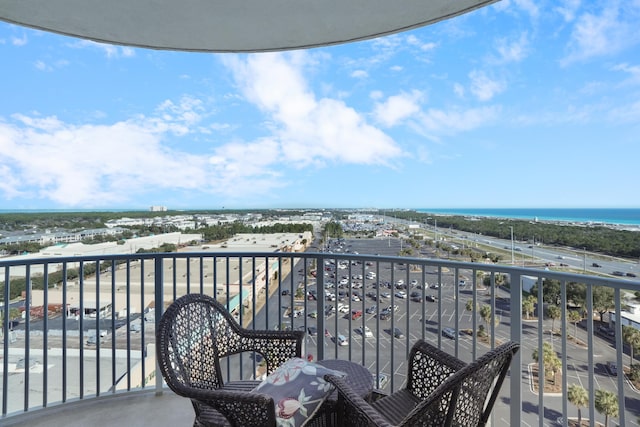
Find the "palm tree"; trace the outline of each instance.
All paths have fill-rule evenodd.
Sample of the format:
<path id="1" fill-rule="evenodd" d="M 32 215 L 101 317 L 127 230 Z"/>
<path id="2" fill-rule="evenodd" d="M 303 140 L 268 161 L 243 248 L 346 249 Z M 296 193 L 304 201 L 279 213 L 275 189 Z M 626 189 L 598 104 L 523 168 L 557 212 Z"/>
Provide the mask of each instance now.
<path id="1" fill-rule="evenodd" d="M 574 337 L 578 338 L 577 337 L 577 323 L 578 323 L 582 320 L 582 316 L 579 311 L 575 310 L 571 310 L 567 312 L 567 320 L 574 325 Z"/>
<path id="2" fill-rule="evenodd" d="M 630 350 L 630 368 L 633 368 L 634 351 L 640 347 L 640 331 L 631 326 L 624 326 L 623 324 L 622 330 L 623 338 L 625 342 L 629 344 Z"/>
<path id="3" fill-rule="evenodd" d="M 577 407 L 578 411 L 578 426 L 582 426 L 581 417 L 581 408 L 587 406 L 589 401 L 587 391 L 580 385 L 576 384 L 572 384 L 568 390 L 568 401 Z"/>
<path id="4" fill-rule="evenodd" d="M 552 321 L 551 335 L 553 336 L 554 331 L 555 327 L 555 321 L 560 318 L 561 314 L 561 309 L 556 305 L 550 305 L 547 309 L 547 314 Z"/>
<path id="5" fill-rule="evenodd" d="M 618 400 L 617 395 L 613 392 L 605 390 L 596 390 L 595 395 L 595 407 L 597 411 L 605 416 L 605 427 L 608 427 L 608 421 L 609 417 L 618 417 Z"/>
<path id="6" fill-rule="evenodd" d="M 553 378 L 553 383 L 556 384 L 556 375 L 559 370 L 561 366 L 561 362 L 556 353 L 548 342 L 543 343 L 542 356 L 542 364 L 544 367 L 546 373 L 550 373 Z M 540 359 L 538 351 L 538 348 L 535 348 L 532 353 L 532 357 L 538 364 L 540 367 Z M 541 370 L 539 367 L 539 373 Z"/>
<path id="7" fill-rule="evenodd" d="M 529 295 L 528 297 L 524 299 L 523 304 L 523 310 L 527 316 L 527 319 L 530 319 L 535 309 L 535 305 L 537 302 L 537 298 L 533 295 Z"/>

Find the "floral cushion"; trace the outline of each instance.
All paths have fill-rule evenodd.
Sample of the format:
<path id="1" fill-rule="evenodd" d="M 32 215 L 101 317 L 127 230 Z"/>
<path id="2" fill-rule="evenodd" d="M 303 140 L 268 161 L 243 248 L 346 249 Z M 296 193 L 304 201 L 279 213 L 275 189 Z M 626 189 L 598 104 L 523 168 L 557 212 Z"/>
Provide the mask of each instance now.
<path id="1" fill-rule="evenodd" d="M 305 425 L 313 416 L 321 406 L 325 399 L 330 395 L 335 387 L 324 380 L 324 375 L 329 374 L 344 377 L 344 373 L 326 368 L 315 363 L 299 358 L 291 358 L 268 376 L 254 391 L 271 396 L 274 401 L 276 416 L 276 422 L 279 427 L 300 427 Z"/>

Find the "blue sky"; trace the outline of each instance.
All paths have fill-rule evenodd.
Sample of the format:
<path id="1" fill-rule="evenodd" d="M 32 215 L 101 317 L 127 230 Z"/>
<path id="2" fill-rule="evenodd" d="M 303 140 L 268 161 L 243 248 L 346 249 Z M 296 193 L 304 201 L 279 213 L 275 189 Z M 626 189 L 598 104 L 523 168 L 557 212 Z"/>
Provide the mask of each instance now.
<path id="1" fill-rule="evenodd" d="M 303 51 L 247 55 L 169 52 L 100 44 L 0 23 L 0 209 L 145 208 L 155 204 L 172 208 L 376 207 L 381 208 L 517 207 L 640 207 L 638 167 L 640 152 L 640 1 L 504 0 L 489 7 L 424 28 L 364 42 Z"/>

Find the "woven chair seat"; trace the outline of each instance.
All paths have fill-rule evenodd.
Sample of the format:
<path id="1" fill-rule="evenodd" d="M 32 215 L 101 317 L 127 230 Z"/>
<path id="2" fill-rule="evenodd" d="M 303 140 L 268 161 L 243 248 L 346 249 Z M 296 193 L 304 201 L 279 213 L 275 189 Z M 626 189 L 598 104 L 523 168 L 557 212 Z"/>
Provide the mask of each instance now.
<path id="1" fill-rule="evenodd" d="M 431 426 L 436 427 L 462 426 L 467 427 L 485 426 L 486 424 L 513 357 L 519 347 L 518 343 L 509 342 L 487 353 L 471 363 L 467 364 L 422 340 L 418 340 L 411 350 L 408 366 L 407 381 L 404 387 L 390 395 L 368 402 L 352 390 L 349 384 L 339 377 L 329 375 L 326 379 L 336 386 L 338 393 L 338 418 L 342 426 L 351 427 Z"/>
<path id="2" fill-rule="evenodd" d="M 409 391 L 405 389 L 402 389 L 397 392 L 379 399 L 370 405 L 386 418 L 391 424 L 395 425 L 400 424 L 405 417 L 409 413 L 419 404 L 420 400 Z"/>

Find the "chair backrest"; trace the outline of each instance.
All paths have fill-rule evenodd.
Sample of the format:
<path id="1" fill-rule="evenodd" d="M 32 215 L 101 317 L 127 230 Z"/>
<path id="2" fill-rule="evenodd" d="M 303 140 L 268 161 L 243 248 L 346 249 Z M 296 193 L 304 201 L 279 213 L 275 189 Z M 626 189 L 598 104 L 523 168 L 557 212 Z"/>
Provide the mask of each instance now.
<path id="1" fill-rule="evenodd" d="M 519 344 L 512 342 L 508 342 L 484 354 L 475 361 L 463 367 L 450 376 L 424 401 L 419 404 L 403 421 L 403 425 L 414 425 L 425 419 L 435 420 L 439 417 L 443 417 L 436 425 L 449 426 L 484 426 L 487 422 L 513 357 L 519 348 Z"/>
<path id="2" fill-rule="evenodd" d="M 242 339 L 239 333 L 240 327 L 223 305 L 209 296 L 198 294 L 189 294 L 179 298 L 169 306 L 158 324 L 156 334 L 156 354 L 161 371 L 169 387 L 179 394 L 181 386 L 204 389 L 216 389 L 224 385 L 220 367 L 220 358 L 241 352 Z"/>

